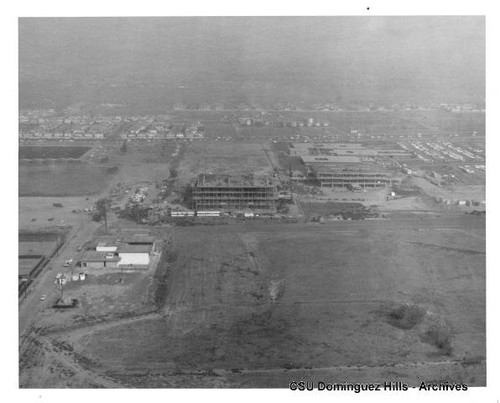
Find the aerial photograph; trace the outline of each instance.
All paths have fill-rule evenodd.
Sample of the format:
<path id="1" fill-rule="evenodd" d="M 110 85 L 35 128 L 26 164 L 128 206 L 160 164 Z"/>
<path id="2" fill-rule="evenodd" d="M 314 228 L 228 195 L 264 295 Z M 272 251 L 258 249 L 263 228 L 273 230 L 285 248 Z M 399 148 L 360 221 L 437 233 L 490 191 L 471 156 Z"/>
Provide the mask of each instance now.
<path id="1" fill-rule="evenodd" d="M 28 17 L 18 18 L 18 329 L 19 389 L 171 388 L 324 390 L 339 391 L 463 391 L 487 386 L 486 283 L 485 16 Z"/>

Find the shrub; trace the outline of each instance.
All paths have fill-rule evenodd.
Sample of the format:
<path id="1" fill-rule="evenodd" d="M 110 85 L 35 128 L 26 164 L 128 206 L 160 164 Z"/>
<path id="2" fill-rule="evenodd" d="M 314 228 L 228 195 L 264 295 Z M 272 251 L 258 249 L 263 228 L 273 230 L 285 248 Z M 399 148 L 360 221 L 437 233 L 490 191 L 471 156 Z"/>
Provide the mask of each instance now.
<path id="1" fill-rule="evenodd" d="M 423 336 L 423 341 L 435 346 L 444 354 L 450 356 L 453 350 L 452 345 L 452 339 L 453 339 L 451 327 L 447 323 L 443 321 L 439 321 L 439 322 L 432 324 L 427 330 Z"/>
<path id="2" fill-rule="evenodd" d="M 421 323 L 424 318 L 425 314 L 425 309 L 422 307 L 417 305 L 403 304 L 393 310 L 389 314 L 389 323 L 396 327 L 407 330 L 412 328 L 417 325 Z"/>
<path id="3" fill-rule="evenodd" d="M 101 212 L 97 211 L 93 213 L 92 220 L 96 222 L 97 222 L 101 221 L 102 217 L 102 216 Z"/>

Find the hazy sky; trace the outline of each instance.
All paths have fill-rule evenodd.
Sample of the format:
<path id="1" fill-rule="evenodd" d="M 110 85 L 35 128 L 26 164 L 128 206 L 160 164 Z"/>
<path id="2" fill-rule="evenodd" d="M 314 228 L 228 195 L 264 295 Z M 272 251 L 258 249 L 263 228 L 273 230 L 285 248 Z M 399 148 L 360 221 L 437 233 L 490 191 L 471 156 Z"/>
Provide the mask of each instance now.
<path id="1" fill-rule="evenodd" d="M 387 94 L 403 92 L 412 93 L 452 94 L 483 97 L 485 76 L 485 40 L 484 17 L 239 17 L 235 18 L 32 18 L 19 20 L 19 43 L 20 81 L 56 80 L 59 84 L 74 83 L 84 84 L 96 81 L 107 83 L 124 80 L 193 85 L 223 82 L 244 83 L 252 82 L 275 89 L 292 86 L 329 90 L 334 88 L 349 98 L 350 89 L 357 94 L 381 92 Z"/>

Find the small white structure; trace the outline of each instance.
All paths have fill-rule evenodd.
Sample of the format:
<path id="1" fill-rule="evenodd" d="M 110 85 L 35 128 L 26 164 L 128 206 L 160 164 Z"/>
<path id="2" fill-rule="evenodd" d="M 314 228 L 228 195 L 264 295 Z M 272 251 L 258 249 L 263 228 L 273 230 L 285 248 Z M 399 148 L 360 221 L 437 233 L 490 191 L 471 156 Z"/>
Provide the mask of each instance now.
<path id="1" fill-rule="evenodd" d="M 197 216 L 200 217 L 220 217 L 220 211 L 197 211 Z"/>
<path id="2" fill-rule="evenodd" d="M 193 217 L 194 215 L 194 211 L 171 211 L 170 215 L 172 216 L 170 217 Z"/>
<path id="3" fill-rule="evenodd" d="M 112 244 L 108 244 L 105 242 L 99 242 L 96 247 L 96 251 L 99 252 L 116 252 L 117 248 L 117 246 Z"/>

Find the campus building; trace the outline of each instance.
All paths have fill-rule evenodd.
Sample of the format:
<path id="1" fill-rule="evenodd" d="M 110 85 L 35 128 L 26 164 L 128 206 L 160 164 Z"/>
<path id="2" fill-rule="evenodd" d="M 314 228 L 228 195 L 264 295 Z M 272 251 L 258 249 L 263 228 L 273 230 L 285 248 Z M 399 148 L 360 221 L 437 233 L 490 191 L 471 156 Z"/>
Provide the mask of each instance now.
<path id="1" fill-rule="evenodd" d="M 251 209 L 254 210 L 269 210 L 273 211 L 276 209 L 277 193 L 276 186 L 273 179 L 265 176 L 259 177 L 252 174 L 235 176 L 231 175 L 222 175 L 200 174 L 195 183 L 193 190 L 193 204 L 195 210 L 222 210 L 226 211 Z"/>
<path id="2" fill-rule="evenodd" d="M 128 236 L 124 237 L 100 237 L 87 246 L 85 250 L 78 260 L 81 267 L 86 268 L 101 269 L 105 268 L 136 269 L 148 269 L 151 262 L 151 257 L 155 247 L 155 239 L 149 236 Z"/>

